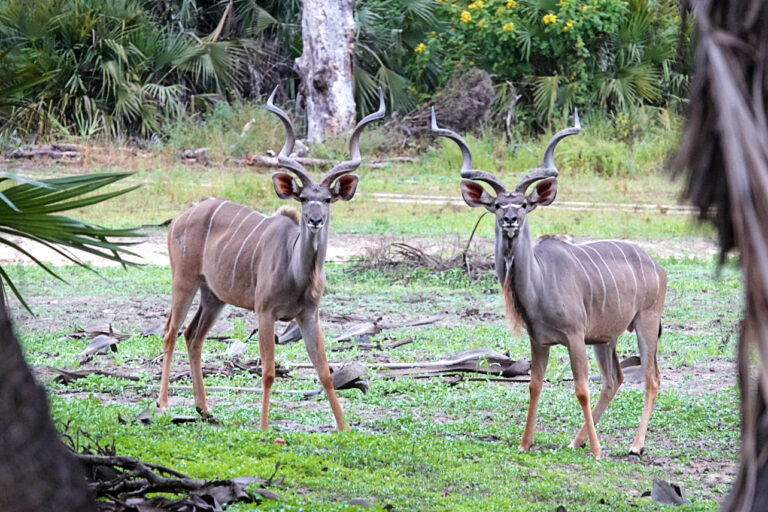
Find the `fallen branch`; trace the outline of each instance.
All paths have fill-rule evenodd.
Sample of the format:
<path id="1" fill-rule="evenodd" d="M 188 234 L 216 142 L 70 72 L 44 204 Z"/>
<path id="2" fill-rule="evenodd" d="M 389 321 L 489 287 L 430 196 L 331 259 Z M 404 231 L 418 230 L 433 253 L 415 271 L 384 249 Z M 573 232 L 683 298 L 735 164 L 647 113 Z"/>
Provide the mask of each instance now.
<path id="1" fill-rule="evenodd" d="M 262 388 L 252 387 L 220 386 L 206 386 L 205 388 L 206 392 L 238 392 L 259 394 L 263 393 Z M 179 391 L 186 392 L 193 391 L 193 386 L 177 385 L 169 385 L 169 391 Z M 283 390 L 272 388 L 271 393 L 290 394 L 305 394 L 309 391 L 293 390 Z M 159 389 L 160 385 L 150 385 L 151 388 Z"/>
<path id="2" fill-rule="evenodd" d="M 119 495 L 140 495 L 153 492 L 168 492 L 175 493 L 195 490 L 204 485 L 203 481 L 193 479 L 177 471 L 157 464 L 145 463 L 133 458 L 125 456 L 109 456 L 86 454 L 75 454 L 88 471 L 89 489 L 98 496 Z M 96 471 L 102 471 L 106 468 L 112 469 L 106 473 L 111 473 L 112 478 L 102 481 Z M 174 478 L 163 477 L 162 474 L 170 475 Z"/>
<path id="3" fill-rule="evenodd" d="M 247 154 L 243 163 L 250 166 L 273 168 L 280 167 L 277 156 L 267 155 Z M 412 162 L 416 160 L 414 157 L 392 157 L 385 159 L 375 159 L 368 161 L 364 161 L 361 165 L 365 167 L 374 168 L 380 168 L 385 167 L 393 163 L 408 162 Z M 337 164 L 335 160 L 316 158 L 303 157 L 299 156 L 292 159 L 305 166 L 327 166 Z"/>
<path id="4" fill-rule="evenodd" d="M 507 356 L 492 351 L 488 349 L 479 348 L 465 351 L 443 360 L 432 362 L 408 363 L 372 363 L 370 367 L 379 368 L 382 373 L 392 375 L 439 374 L 462 372 L 472 372 L 510 377 L 529 374 L 530 368 L 530 362 L 523 360 L 513 361 Z"/>
<path id="5" fill-rule="evenodd" d="M 359 343 L 339 345 L 332 346 L 329 350 L 337 352 L 351 350 L 355 348 L 362 350 L 390 350 L 406 344 L 412 343 L 414 338 L 406 338 L 387 345 L 364 343 Z"/>
<path id="6" fill-rule="evenodd" d="M 115 512 L 142 510 L 181 510 L 223 512 L 221 505 L 237 502 L 254 503 L 259 496 L 269 499 L 279 499 L 278 495 L 266 488 L 274 483 L 279 483 L 282 479 L 272 482 L 280 463 L 276 465 L 275 473 L 268 479 L 250 476 L 224 480 L 205 481 L 194 479 L 173 469 L 157 464 L 143 462 L 131 457 L 112 455 L 97 455 L 86 453 L 74 453 L 86 469 L 86 479 L 90 490 L 97 498 L 105 498 L 109 501 L 98 501 L 99 510 Z M 171 499 L 163 496 L 145 497 L 151 493 L 161 493 L 186 494 L 190 498 L 177 498 Z M 253 494 L 245 489 L 254 482 L 261 485 Z"/>
<path id="7" fill-rule="evenodd" d="M 138 381 L 141 379 L 137 376 L 118 374 L 96 369 L 91 370 L 71 371 L 53 367 L 47 366 L 48 369 L 57 374 L 53 381 L 67 385 L 75 381 L 90 375 L 98 375 L 119 378 L 134 381 Z"/>
<path id="8" fill-rule="evenodd" d="M 29 159 L 37 157 L 48 157 L 53 159 L 72 158 L 79 158 L 81 157 L 80 153 L 73 151 L 61 151 L 50 149 L 51 150 L 39 149 L 25 149 L 17 148 L 9 153 L 7 157 L 16 159 L 25 158 Z"/>

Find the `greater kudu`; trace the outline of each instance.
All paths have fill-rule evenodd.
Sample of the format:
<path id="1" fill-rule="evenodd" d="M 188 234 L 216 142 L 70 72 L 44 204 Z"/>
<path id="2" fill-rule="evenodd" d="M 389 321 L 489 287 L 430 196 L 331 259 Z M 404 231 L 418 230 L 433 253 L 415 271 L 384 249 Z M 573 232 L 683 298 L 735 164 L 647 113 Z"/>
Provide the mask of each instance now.
<path id="1" fill-rule="evenodd" d="M 645 378 L 645 402 L 638 430 L 629 452 L 639 456 L 643 451 L 647 427 L 660 382 L 656 359 L 657 344 L 661 331 L 661 317 L 666 289 L 666 273 L 647 253 L 633 244 L 621 241 L 600 241 L 576 245 L 554 238 L 546 238 L 533 245 L 526 215 L 537 207 L 551 204 L 556 196 L 558 172 L 554 163 L 554 150 L 560 139 L 580 132 L 578 114 L 574 114 L 575 126 L 558 132 L 550 141 L 545 151 L 543 166 L 528 173 L 510 193 L 492 173 L 473 169 L 471 153 L 465 141 L 455 132 L 438 128 L 433 111 L 432 130 L 439 135 L 448 137 L 459 145 L 463 156 L 461 190 L 465 202 L 472 207 L 483 207 L 496 215 L 495 236 L 495 267 L 505 302 L 507 315 L 514 329 L 524 323 L 530 339 L 532 358 L 529 409 L 520 450 L 528 451 L 533 443 L 536 410 L 551 345 L 564 344 L 568 349 L 577 397 L 586 421 L 571 443 L 572 447 L 582 446 L 588 438 L 592 453 L 600 459 L 601 450 L 594 426 L 624 380 L 616 351 L 617 337 L 626 330 L 636 332 Z M 603 384 L 596 406 L 590 411 L 586 344 L 593 345 Z M 496 195 L 491 194 L 479 182 L 489 184 Z M 535 184 L 533 190 L 526 195 L 527 188 Z"/>
<path id="2" fill-rule="evenodd" d="M 339 430 L 348 429 L 335 391 L 325 352 L 318 310 L 325 284 L 324 271 L 331 203 L 340 200 L 349 201 L 354 196 L 359 176 L 350 173 L 360 165 L 359 137 L 367 124 L 385 116 L 384 96 L 380 93 L 380 109 L 357 124 L 350 138 L 350 159 L 335 166 L 316 185 L 303 166 L 290 157 L 295 141 L 293 126 L 286 114 L 273 104 L 274 91 L 267 102 L 267 109 L 282 119 L 286 132 L 286 140 L 278 156 L 280 165 L 295 175 L 279 172 L 272 175 L 275 192 L 282 199 L 295 199 L 301 204 L 301 214 L 285 206 L 271 216 L 265 216 L 245 206 L 217 199 L 203 201 L 174 219 L 169 228 L 168 243 L 172 277 L 172 303 L 164 334 L 164 353 L 160 391 L 157 405 L 160 411 L 167 410 L 170 365 L 178 330 L 186 316 L 197 290 L 201 291 L 200 306 L 184 333 L 189 356 L 195 404 L 199 413 L 205 417 L 209 415 L 201 366 L 201 351 L 204 339 L 225 304 L 229 304 L 255 311 L 258 317 L 263 390 L 260 428 L 267 429 L 270 392 L 275 376 L 274 355 L 274 322 L 296 319 L 310 357 L 330 403 Z"/>

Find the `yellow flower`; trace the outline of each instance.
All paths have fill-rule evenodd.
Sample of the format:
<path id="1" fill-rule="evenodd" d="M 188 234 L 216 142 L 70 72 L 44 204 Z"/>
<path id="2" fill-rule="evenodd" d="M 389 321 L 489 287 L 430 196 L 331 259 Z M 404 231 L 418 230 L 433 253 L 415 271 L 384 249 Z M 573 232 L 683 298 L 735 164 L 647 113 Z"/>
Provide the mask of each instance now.
<path id="1" fill-rule="evenodd" d="M 515 26 L 513 22 L 509 22 L 502 26 L 503 31 L 508 32 L 512 32 L 515 30 Z"/>
<path id="2" fill-rule="evenodd" d="M 421 42 L 414 48 L 414 52 L 419 53 L 423 53 L 426 49 L 427 48 L 425 44 L 422 42 Z"/>
<path id="3" fill-rule="evenodd" d="M 516 5 L 518 5 L 517 4 L 516 0 L 507 0 L 506 5 L 507 8 L 510 8 Z"/>
<path id="4" fill-rule="evenodd" d="M 545 25 L 548 24 L 555 23 L 557 20 L 557 15 L 551 13 L 546 15 L 542 18 L 542 20 Z"/>
<path id="5" fill-rule="evenodd" d="M 587 5 L 583 5 L 582 7 L 581 5 L 581 11 L 585 11 L 589 8 L 588 7 Z"/>
<path id="6" fill-rule="evenodd" d="M 477 25 L 477 27 L 481 29 L 485 28 L 485 20 L 480 20 Z"/>
<path id="7" fill-rule="evenodd" d="M 564 31 L 568 31 L 569 30 L 573 27 L 574 23 L 574 21 L 572 20 L 568 20 L 565 24 L 563 28 Z"/>
<path id="8" fill-rule="evenodd" d="M 472 16 L 470 12 L 465 10 L 461 12 L 460 16 L 460 20 L 465 23 L 471 22 Z"/>
<path id="9" fill-rule="evenodd" d="M 475 62 L 471 60 L 468 64 L 471 66 L 472 66 L 476 63 Z"/>
<path id="10" fill-rule="evenodd" d="M 470 10 L 483 8 L 485 5 L 482 0 L 476 0 L 476 1 L 468 5 L 468 9 L 470 9 Z"/>

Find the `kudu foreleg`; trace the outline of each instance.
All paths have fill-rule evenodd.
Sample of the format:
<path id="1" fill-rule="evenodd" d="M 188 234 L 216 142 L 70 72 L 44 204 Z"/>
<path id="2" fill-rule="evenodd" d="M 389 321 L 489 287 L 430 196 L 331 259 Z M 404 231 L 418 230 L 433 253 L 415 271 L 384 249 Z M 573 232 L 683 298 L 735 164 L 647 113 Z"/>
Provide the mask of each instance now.
<path id="1" fill-rule="evenodd" d="M 602 383 L 601 391 L 597 402 L 595 406 L 592 410 L 592 417 L 595 425 L 598 423 L 602 415 L 609 404 L 615 396 L 623 382 L 624 377 L 616 351 L 616 340 L 609 343 L 601 345 L 594 345 L 594 351 L 600 372 Z M 578 432 L 571 444 L 572 447 L 579 447 L 585 444 L 587 437 L 587 426 L 585 423 Z"/>
<path id="2" fill-rule="evenodd" d="M 602 458 L 600 445 L 596 434 L 595 425 L 590 406 L 590 402 L 588 382 L 588 362 L 585 345 L 583 339 L 569 342 L 568 349 L 575 386 L 575 392 L 583 413 L 587 435 L 590 445 L 590 449 L 596 459 Z"/>
<path id="3" fill-rule="evenodd" d="M 261 413 L 260 424 L 260 429 L 265 430 L 268 428 L 268 421 L 269 405 L 271 389 L 275 378 L 275 350 L 274 327 L 274 319 L 270 315 L 262 314 L 259 317 L 259 342 L 260 354 L 262 365 L 262 385 L 263 389 Z"/>
<path id="4" fill-rule="evenodd" d="M 534 345 L 533 342 L 531 346 L 532 351 L 531 366 L 531 380 L 529 386 L 529 404 L 525 427 L 522 440 L 518 448 L 522 451 L 528 451 L 533 443 L 538 402 L 543 384 L 543 378 L 548 364 L 549 352 L 549 346 Z"/>
<path id="5" fill-rule="evenodd" d="M 326 356 L 322 332 L 320 324 L 318 311 L 307 315 L 309 318 L 297 319 L 310 359 L 317 372 L 318 376 L 329 402 L 337 424 L 337 429 L 341 431 L 349 429 L 344 419 L 342 409 L 333 385 L 333 380 L 328 362 Z"/>

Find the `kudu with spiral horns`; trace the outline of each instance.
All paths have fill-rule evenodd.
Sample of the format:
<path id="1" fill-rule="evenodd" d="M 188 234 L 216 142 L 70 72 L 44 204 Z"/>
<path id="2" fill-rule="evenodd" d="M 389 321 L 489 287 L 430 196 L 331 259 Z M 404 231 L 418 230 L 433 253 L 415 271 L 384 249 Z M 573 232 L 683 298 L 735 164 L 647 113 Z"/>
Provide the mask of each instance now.
<path id="1" fill-rule="evenodd" d="M 286 129 L 286 140 L 278 156 L 279 164 L 294 175 L 279 171 L 272 176 L 275 193 L 282 199 L 294 199 L 300 203 L 301 213 L 282 207 L 275 215 L 265 216 L 245 206 L 217 199 L 203 201 L 174 219 L 169 228 L 168 244 L 172 278 L 172 303 L 164 334 L 164 352 L 158 410 L 167 410 L 170 366 L 177 333 L 185 318 L 195 295 L 200 289 L 200 306 L 184 333 L 189 357 L 195 404 L 199 413 L 205 417 L 210 414 L 206 401 L 201 364 L 201 351 L 204 339 L 226 303 L 255 311 L 258 317 L 263 390 L 260 428 L 267 429 L 270 392 L 275 376 L 274 354 L 275 350 L 274 323 L 278 320 L 296 319 L 309 354 L 329 401 L 339 430 L 347 429 L 342 410 L 334 389 L 324 347 L 318 308 L 324 289 L 324 267 L 330 218 L 330 204 L 338 200 L 349 201 L 354 196 L 359 177 L 351 173 L 361 164 L 359 138 L 365 126 L 383 117 L 385 110 L 384 97 L 380 92 L 380 109 L 359 122 L 349 139 L 350 159 L 335 166 L 316 184 L 302 165 L 290 157 L 295 141 L 294 129 L 287 115 L 273 104 L 274 91 L 267 102 L 267 109 L 279 117 Z"/>
<path id="2" fill-rule="evenodd" d="M 623 381 L 623 374 L 616 352 L 617 337 L 626 330 L 636 332 L 640 356 L 645 378 L 645 402 L 636 436 L 630 448 L 630 454 L 639 456 L 643 451 L 648 424 L 660 383 L 656 354 L 667 282 L 665 272 L 646 252 L 634 245 L 623 241 L 600 241 L 575 245 L 555 238 L 545 238 L 534 245 L 526 216 L 537 207 L 550 205 L 556 196 L 558 171 L 554 163 L 554 150 L 560 139 L 580 132 L 578 115 L 574 112 L 574 126 L 556 133 L 547 146 L 542 167 L 528 172 L 512 191 L 508 191 L 498 178 L 488 172 L 473 169 L 471 153 L 465 141 L 453 131 L 439 128 L 432 113 L 432 131 L 459 144 L 463 158 L 460 187 L 465 202 L 472 207 L 483 207 L 495 215 L 495 268 L 505 302 L 506 313 L 514 329 L 524 324 L 530 339 L 531 361 L 530 401 L 520 450 L 528 451 L 533 442 L 536 411 L 551 346 L 557 344 L 567 347 L 574 379 L 576 395 L 584 415 L 584 424 L 571 443 L 572 447 L 582 446 L 588 440 L 594 457 L 601 458 L 601 449 L 594 427 Z M 602 388 L 596 405 L 590 410 L 586 345 L 592 345 L 602 378 Z M 494 191 L 487 191 L 479 182 L 487 183 Z"/>

